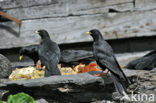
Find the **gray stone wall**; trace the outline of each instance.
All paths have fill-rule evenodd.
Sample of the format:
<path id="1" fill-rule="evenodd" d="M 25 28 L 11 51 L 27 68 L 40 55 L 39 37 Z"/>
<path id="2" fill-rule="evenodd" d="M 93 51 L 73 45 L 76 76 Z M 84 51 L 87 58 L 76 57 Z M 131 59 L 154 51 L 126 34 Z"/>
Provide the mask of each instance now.
<path id="1" fill-rule="evenodd" d="M 5 12 L 10 15 L 19 19 L 22 20 L 22 25 L 19 27 L 16 23 L 12 22 L 0 22 L 0 49 L 18 47 L 39 43 L 39 37 L 34 34 L 34 30 L 45 29 L 48 31 L 50 35 L 52 40 L 56 41 L 58 43 L 69 43 L 78 42 L 91 41 L 92 39 L 90 36 L 84 35 L 84 32 L 94 28 L 100 29 L 105 39 L 110 39 L 127 38 L 132 37 L 151 36 L 156 35 L 156 0 L 0 0 L 0 10 Z"/>

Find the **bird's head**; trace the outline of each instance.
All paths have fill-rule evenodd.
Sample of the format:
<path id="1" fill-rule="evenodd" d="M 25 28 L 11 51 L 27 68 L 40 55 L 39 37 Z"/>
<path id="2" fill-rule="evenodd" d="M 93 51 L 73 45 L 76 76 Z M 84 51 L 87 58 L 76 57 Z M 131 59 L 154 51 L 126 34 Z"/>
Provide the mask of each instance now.
<path id="1" fill-rule="evenodd" d="M 103 39 L 102 35 L 99 30 L 95 29 L 93 29 L 88 32 L 86 32 L 86 34 L 91 35 L 95 41 L 101 39 Z"/>
<path id="2" fill-rule="evenodd" d="M 40 35 L 41 39 L 50 38 L 50 37 L 47 31 L 45 30 L 37 30 L 39 31 L 35 31 L 35 33 Z"/>
<path id="3" fill-rule="evenodd" d="M 21 61 L 23 57 L 23 56 L 25 53 L 26 52 L 25 49 L 21 48 L 23 49 L 20 49 L 19 54 L 20 54 L 19 59 L 19 61 Z"/>

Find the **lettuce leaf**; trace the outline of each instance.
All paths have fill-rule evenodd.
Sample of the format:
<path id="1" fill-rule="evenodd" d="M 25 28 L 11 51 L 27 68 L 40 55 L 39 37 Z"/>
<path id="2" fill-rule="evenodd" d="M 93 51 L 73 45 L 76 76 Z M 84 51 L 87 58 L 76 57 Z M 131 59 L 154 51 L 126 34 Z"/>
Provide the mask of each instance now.
<path id="1" fill-rule="evenodd" d="M 0 101 L 0 103 L 8 103 L 4 101 Z"/>
<path id="2" fill-rule="evenodd" d="M 17 93 L 19 94 L 11 95 L 9 96 L 8 99 L 7 103 L 35 103 L 34 99 L 30 96 L 28 94 L 22 93 Z M 1 103 L 1 102 L 0 101 L 0 103 Z M 3 102 L 2 101 L 2 103 L 3 103 Z"/>

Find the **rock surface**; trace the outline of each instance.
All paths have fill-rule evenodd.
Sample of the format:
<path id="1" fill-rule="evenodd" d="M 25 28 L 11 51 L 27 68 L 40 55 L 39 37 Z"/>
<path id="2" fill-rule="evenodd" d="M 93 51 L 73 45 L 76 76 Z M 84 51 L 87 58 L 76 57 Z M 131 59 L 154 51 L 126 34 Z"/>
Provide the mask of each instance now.
<path id="1" fill-rule="evenodd" d="M 20 92 L 24 92 L 29 94 L 35 98 L 35 99 L 41 101 L 39 100 L 43 98 L 46 100 L 42 103 L 50 102 L 49 103 L 57 102 L 62 103 L 62 101 L 65 103 L 70 103 L 68 102 L 75 103 L 82 102 L 103 103 L 122 103 L 122 101 L 116 100 L 114 96 L 118 96 L 116 92 L 113 84 L 110 77 L 108 76 L 107 78 L 104 74 L 102 78 L 98 77 L 94 77 L 93 74 L 96 74 L 100 72 L 99 70 L 99 72 L 95 72 L 85 73 L 74 75 L 54 76 L 49 77 L 40 79 L 28 80 L 8 81 L 1 80 L 0 89 L 3 90 L 9 90 L 10 95 L 11 94 Z M 152 102 L 148 100 L 150 95 L 152 94 L 155 96 L 154 98 L 156 102 L 156 71 L 135 70 L 133 70 L 123 69 L 123 70 L 128 77 L 129 77 L 132 82 L 128 89 L 128 94 L 131 99 L 132 103 L 149 103 Z M 144 101 L 140 100 L 139 99 L 142 94 L 146 94 L 148 98 L 143 100 Z M 139 95 L 132 99 L 132 92 L 134 96 L 136 94 Z"/>
<path id="2" fill-rule="evenodd" d="M 9 76 L 12 70 L 11 69 L 11 65 L 9 60 L 4 56 L 0 54 L 0 78 L 5 78 Z"/>
<path id="3" fill-rule="evenodd" d="M 133 101 L 138 101 L 142 103 L 153 103 L 151 102 L 155 103 L 156 101 L 156 71 L 149 71 L 147 72 L 148 71 L 140 73 L 138 71 L 138 75 L 136 75 L 133 79 L 133 83 L 129 88 L 129 92 L 132 94 L 132 91 L 134 96 L 136 94 L 137 95 L 136 98 L 133 98 Z M 144 97 L 142 100 L 142 95 L 147 95 L 145 96 Z M 130 95 L 131 98 L 133 96 L 131 95 Z M 155 97 L 150 96 L 152 95 Z"/>
<path id="4" fill-rule="evenodd" d="M 136 71 L 136 75 L 135 75 L 131 77 L 130 77 L 132 81 L 132 84 L 129 86 L 128 91 L 129 93 L 128 94 L 131 99 L 131 102 L 129 103 L 156 103 L 156 71 L 151 71 L 137 70 L 133 70 Z M 118 101 L 113 100 L 114 99 L 112 96 L 112 100 L 101 100 L 97 100 L 91 103 L 128 103 L 130 102 Z M 113 94 L 117 94 L 115 91 Z"/>
<path id="5" fill-rule="evenodd" d="M 49 77 L 40 79 L 24 80 L 12 81 L 1 83 L 0 88 L 5 90 L 9 90 L 10 93 L 26 92 L 27 93 L 34 97 L 36 99 L 44 98 L 49 102 L 61 102 L 63 101 L 68 103 L 69 102 L 75 102 L 73 103 L 82 102 L 88 102 L 105 99 L 107 100 L 111 100 L 112 98 L 112 93 L 115 92 L 115 89 L 110 77 L 111 76 L 106 77 L 104 74 L 102 78 L 100 77 L 96 77 L 92 75 L 95 74 L 96 74 L 100 72 L 100 71 L 96 72 L 93 72 L 85 73 L 74 75 L 54 76 Z M 138 74 L 134 71 L 125 69 L 124 71 L 128 77 L 133 77 Z"/>
<path id="6" fill-rule="evenodd" d="M 50 103 L 48 102 L 44 99 L 40 99 L 35 101 L 37 102 L 35 103 Z"/>

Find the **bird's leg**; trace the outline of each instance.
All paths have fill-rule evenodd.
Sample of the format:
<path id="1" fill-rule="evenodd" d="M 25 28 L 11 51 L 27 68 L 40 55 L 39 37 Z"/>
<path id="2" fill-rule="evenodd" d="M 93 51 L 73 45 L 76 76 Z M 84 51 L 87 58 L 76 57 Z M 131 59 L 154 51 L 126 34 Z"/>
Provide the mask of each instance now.
<path id="1" fill-rule="evenodd" d="M 43 66 L 42 69 L 43 70 L 45 71 L 46 67 L 47 66 Z"/>
<path id="2" fill-rule="evenodd" d="M 103 70 L 98 74 L 94 74 L 94 76 L 102 77 L 103 71 Z"/>
<path id="3" fill-rule="evenodd" d="M 108 76 L 109 72 L 109 70 L 107 70 L 107 73 L 106 71 L 105 76 Z"/>

